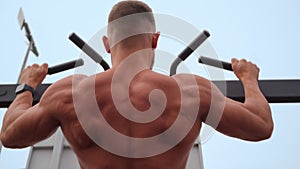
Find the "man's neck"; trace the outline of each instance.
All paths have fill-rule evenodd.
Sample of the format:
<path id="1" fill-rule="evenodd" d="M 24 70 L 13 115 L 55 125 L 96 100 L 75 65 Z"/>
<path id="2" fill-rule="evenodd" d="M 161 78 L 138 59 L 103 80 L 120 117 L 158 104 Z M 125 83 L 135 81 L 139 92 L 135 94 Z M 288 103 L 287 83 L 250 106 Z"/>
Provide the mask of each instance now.
<path id="1" fill-rule="evenodd" d="M 111 52 L 112 62 L 112 66 L 113 68 L 117 67 L 121 64 L 125 64 L 129 67 L 128 68 L 136 67 L 134 66 L 140 65 L 137 67 L 141 67 L 141 66 L 146 69 L 152 68 L 154 56 L 154 51 L 151 47 L 150 49 L 139 47 L 141 48 L 125 48 L 120 46 L 116 46 Z"/>

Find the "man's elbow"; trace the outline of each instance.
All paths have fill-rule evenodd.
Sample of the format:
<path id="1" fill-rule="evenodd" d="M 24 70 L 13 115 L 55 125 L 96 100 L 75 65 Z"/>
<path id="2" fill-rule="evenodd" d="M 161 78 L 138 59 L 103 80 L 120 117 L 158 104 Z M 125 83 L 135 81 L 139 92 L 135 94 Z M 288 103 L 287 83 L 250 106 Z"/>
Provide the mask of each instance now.
<path id="1" fill-rule="evenodd" d="M 7 148 L 13 148 L 11 149 L 20 148 L 24 148 L 29 146 L 18 145 L 14 143 L 12 139 L 10 139 L 9 135 L 5 132 L 2 131 L 0 134 L 0 139 L 3 146 Z"/>
<path id="2" fill-rule="evenodd" d="M 11 143 L 11 142 L 8 138 L 6 132 L 4 132 L 2 131 L 0 135 L 0 139 L 3 146 L 7 148 L 14 148 L 14 147 Z"/>
<path id="3" fill-rule="evenodd" d="M 265 140 L 270 139 L 273 133 L 274 126 L 273 123 L 268 125 L 264 128 L 266 129 L 263 129 L 259 136 L 258 136 L 256 141 L 261 141 Z"/>
<path id="4" fill-rule="evenodd" d="M 271 124 L 270 124 L 267 128 L 265 132 L 266 132 L 265 136 L 265 140 L 266 139 L 272 138 L 271 137 L 273 133 L 274 127 L 273 123 Z"/>
<path id="5" fill-rule="evenodd" d="M 6 136 L 6 133 L 2 131 L 0 134 L 0 139 L 3 146 L 7 148 L 11 148 L 9 147 L 11 146 L 9 141 L 8 140 Z"/>

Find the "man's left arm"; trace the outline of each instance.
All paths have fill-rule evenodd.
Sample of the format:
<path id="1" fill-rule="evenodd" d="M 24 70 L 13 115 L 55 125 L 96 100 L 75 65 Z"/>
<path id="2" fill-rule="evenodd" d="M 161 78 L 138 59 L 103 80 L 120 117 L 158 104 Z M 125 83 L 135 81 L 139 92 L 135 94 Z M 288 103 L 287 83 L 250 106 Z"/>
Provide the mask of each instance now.
<path id="1" fill-rule="evenodd" d="M 51 112 L 51 105 L 43 104 L 38 104 L 32 107 L 33 97 L 31 92 L 27 90 L 23 92 L 18 94 L 12 103 L 9 107 L 4 117 L 0 136 L 2 144 L 6 147 L 13 148 L 21 148 L 25 147 L 30 146 L 50 136 L 57 129 L 59 125 L 59 121 L 55 118 Z M 26 68 L 21 74 L 20 83 L 23 84 L 25 83 L 35 89 L 42 82 L 46 75 L 48 67 L 46 63 L 40 66 L 35 64 Z"/>

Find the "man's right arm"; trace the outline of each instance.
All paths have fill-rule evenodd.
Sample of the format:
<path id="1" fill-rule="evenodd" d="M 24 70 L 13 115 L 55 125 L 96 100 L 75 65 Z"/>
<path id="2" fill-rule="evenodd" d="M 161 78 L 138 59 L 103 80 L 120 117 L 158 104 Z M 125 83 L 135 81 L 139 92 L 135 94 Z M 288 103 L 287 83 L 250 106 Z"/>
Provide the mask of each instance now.
<path id="1" fill-rule="evenodd" d="M 244 103 L 237 102 L 224 96 L 214 84 L 212 87 L 213 91 L 217 91 L 213 94 L 212 101 L 214 106 L 221 107 L 224 109 L 222 116 L 216 130 L 226 135 L 237 138 L 245 140 L 254 141 L 258 141 L 266 139 L 270 137 L 272 133 L 273 129 L 273 123 L 271 111 L 270 107 L 267 101 L 262 93 L 259 88 L 258 81 L 259 68 L 254 64 L 243 59 L 239 61 L 236 59 L 232 59 L 232 66 L 235 74 L 241 81 L 244 87 L 245 99 Z M 206 120 L 206 117 L 202 118 Z"/>

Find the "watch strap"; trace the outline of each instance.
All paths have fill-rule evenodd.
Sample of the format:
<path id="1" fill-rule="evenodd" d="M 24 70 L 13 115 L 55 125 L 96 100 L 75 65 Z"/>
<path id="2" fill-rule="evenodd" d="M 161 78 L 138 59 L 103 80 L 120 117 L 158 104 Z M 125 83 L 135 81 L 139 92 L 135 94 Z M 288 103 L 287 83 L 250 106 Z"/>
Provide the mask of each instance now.
<path id="1" fill-rule="evenodd" d="M 34 97 L 36 93 L 33 87 L 30 86 L 25 83 L 18 85 L 15 92 L 16 94 L 17 95 L 24 92 L 25 91 L 30 91 L 31 92 L 33 97 Z"/>

